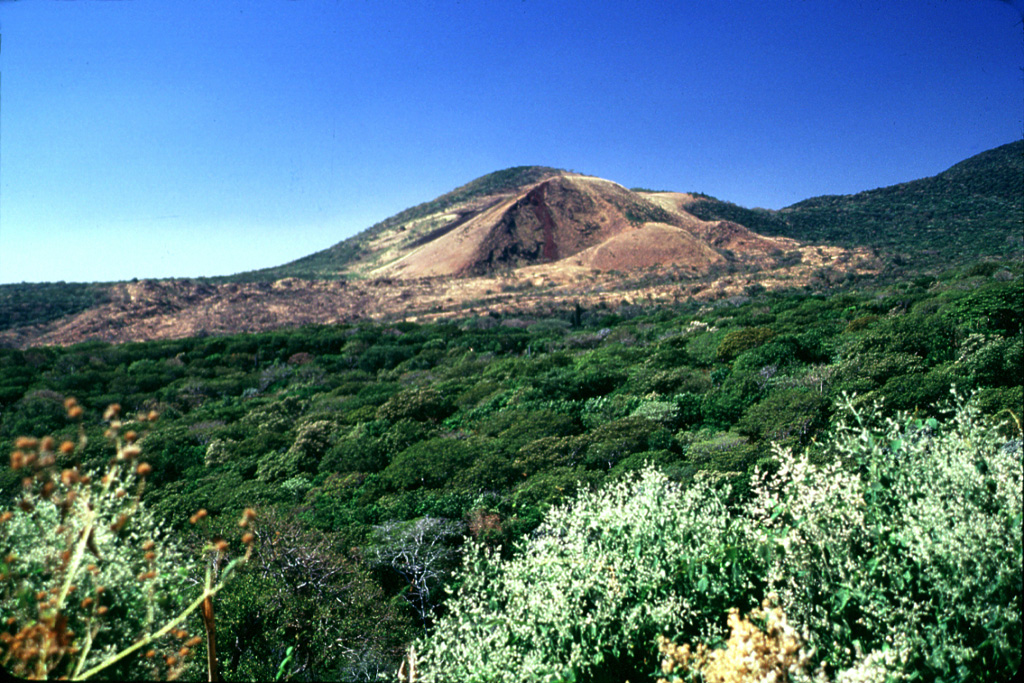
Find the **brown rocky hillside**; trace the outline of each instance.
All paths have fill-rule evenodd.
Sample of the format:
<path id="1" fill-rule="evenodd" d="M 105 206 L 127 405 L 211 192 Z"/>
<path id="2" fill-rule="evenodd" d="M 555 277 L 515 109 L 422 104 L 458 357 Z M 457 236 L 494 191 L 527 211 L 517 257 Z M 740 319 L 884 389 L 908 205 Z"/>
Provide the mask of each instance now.
<path id="1" fill-rule="evenodd" d="M 338 274 L 378 278 L 402 278 L 485 276 L 540 264 L 603 271 L 624 271 L 672 265 L 692 275 L 707 274 L 713 266 L 730 261 L 769 267 L 779 255 L 800 246 L 788 238 L 759 236 L 740 225 L 723 221 L 702 221 L 684 210 L 688 194 L 633 192 L 609 180 L 567 173 L 561 173 L 529 184 L 482 195 L 400 223 L 362 242 L 359 257 L 344 265 Z"/>
<path id="2" fill-rule="evenodd" d="M 55 319 L 0 329 L 0 346 L 23 347 L 44 344 L 67 344 L 93 339 L 117 342 L 258 331 L 314 323 L 330 324 L 365 318 L 418 320 L 484 314 L 541 314 L 583 308 L 614 308 L 624 304 L 649 304 L 739 296 L 749 291 L 824 283 L 876 269 L 878 261 L 865 250 L 802 244 L 786 237 L 761 235 L 729 220 L 701 220 L 685 210 L 694 197 L 680 193 L 631 191 L 611 181 L 539 167 L 524 167 L 486 176 L 426 204 L 408 210 L 332 248 L 277 268 L 208 281 L 166 280 L 114 284 L 88 308 Z"/>

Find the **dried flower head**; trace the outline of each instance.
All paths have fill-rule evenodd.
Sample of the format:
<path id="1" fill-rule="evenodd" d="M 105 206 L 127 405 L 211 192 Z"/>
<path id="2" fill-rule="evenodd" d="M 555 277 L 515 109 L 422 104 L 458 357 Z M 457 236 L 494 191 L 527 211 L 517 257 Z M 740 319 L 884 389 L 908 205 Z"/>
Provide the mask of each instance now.
<path id="1" fill-rule="evenodd" d="M 122 514 L 118 517 L 117 521 L 110 526 L 111 530 L 115 532 L 119 532 L 127 523 L 130 516 L 126 514 Z"/>
<path id="2" fill-rule="evenodd" d="M 247 508 L 243 511 L 241 519 L 239 522 L 239 526 L 244 528 L 248 525 L 249 521 L 253 520 L 256 516 L 256 511 L 252 508 Z"/>

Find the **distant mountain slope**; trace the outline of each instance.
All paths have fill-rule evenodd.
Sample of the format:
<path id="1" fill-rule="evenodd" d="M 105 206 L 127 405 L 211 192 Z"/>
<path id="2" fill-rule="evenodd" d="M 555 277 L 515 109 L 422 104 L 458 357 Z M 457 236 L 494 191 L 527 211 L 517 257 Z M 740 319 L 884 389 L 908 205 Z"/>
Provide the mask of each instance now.
<path id="1" fill-rule="evenodd" d="M 401 212 L 334 246 L 281 266 L 241 274 L 217 280 L 265 281 L 283 278 L 404 278 L 479 275 L 557 261 L 593 269 L 631 269 L 676 263 L 695 274 L 724 259 L 792 248 L 792 243 L 768 243 L 778 238 L 850 248 L 869 247 L 899 263 L 923 268 L 949 266 L 986 257 L 1005 257 L 1021 253 L 1024 236 L 1024 141 L 1017 141 L 972 157 L 935 176 L 850 195 L 827 195 L 808 199 L 778 211 L 746 208 L 705 195 L 627 190 L 616 183 L 544 166 L 520 166 L 488 174 L 434 199 Z M 648 224 L 661 224 L 662 229 L 636 231 Z M 722 231 L 734 236 L 723 243 Z M 750 236 L 737 238 L 740 228 Z M 686 233 L 665 231 L 664 226 Z"/>
<path id="2" fill-rule="evenodd" d="M 793 240 L 757 235 L 735 221 L 701 221 L 682 208 L 690 195 L 632 191 L 608 180 L 537 166 L 513 168 L 489 174 L 440 197 L 400 213 L 337 245 L 280 267 L 239 275 L 236 280 L 290 277 L 414 278 L 487 275 L 534 266 L 555 264 L 574 270 L 630 271 L 643 268 L 673 266 L 692 275 L 705 274 L 712 267 L 729 261 L 766 266 L 772 257 L 799 247 Z"/>
<path id="3" fill-rule="evenodd" d="M 42 324 L 84 311 L 107 302 L 109 297 L 108 286 L 102 284 L 60 283 L 28 283 L 0 285 L 0 330 Z"/>
<path id="4" fill-rule="evenodd" d="M 382 233 L 423 219 L 433 214 L 443 213 L 455 206 L 470 203 L 480 197 L 510 192 L 517 188 L 560 174 L 563 170 L 542 166 L 519 166 L 487 174 L 434 199 L 406 209 L 329 248 L 280 266 L 240 274 L 228 279 L 251 280 L 271 280 L 287 277 L 314 278 L 333 277 L 363 255 L 367 243 Z"/>
<path id="5" fill-rule="evenodd" d="M 811 243 L 827 243 L 846 247 L 871 246 L 886 254 L 899 254 L 920 265 L 950 265 L 992 256 L 1008 256 L 1021 251 L 1024 240 L 1024 141 L 1017 141 L 974 156 L 932 177 L 850 195 L 833 195 L 810 198 L 778 211 L 745 208 L 709 197 L 698 196 L 685 209 L 703 220 L 727 219 L 738 222 L 762 234 L 784 236 Z"/>

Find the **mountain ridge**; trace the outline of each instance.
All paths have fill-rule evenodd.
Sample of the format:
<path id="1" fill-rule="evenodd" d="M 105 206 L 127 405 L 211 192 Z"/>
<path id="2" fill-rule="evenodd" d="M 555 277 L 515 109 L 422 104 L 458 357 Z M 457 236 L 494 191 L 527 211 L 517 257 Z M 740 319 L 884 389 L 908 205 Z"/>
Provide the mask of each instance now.
<path id="1" fill-rule="evenodd" d="M 705 194 L 642 190 L 622 190 L 648 202 L 662 195 L 692 197 L 690 201 L 680 202 L 670 209 L 709 223 L 726 221 L 767 237 L 781 237 L 814 244 L 831 244 L 846 248 L 870 247 L 924 267 L 959 262 L 964 254 L 971 258 L 1009 255 L 1020 251 L 1023 244 L 1014 230 L 1024 224 L 1024 140 L 1017 140 L 967 158 L 936 175 L 847 195 L 821 195 L 803 200 L 778 210 L 750 209 Z M 368 267 L 362 275 L 349 267 L 368 258 L 373 242 L 390 231 L 402 231 L 425 222 L 410 246 L 421 247 L 453 231 L 472 218 L 472 211 L 488 207 L 473 206 L 474 200 L 491 197 L 490 206 L 499 203 L 494 197 L 509 195 L 557 177 L 604 179 L 546 166 L 519 166 L 488 173 L 432 200 L 412 206 L 328 248 L 275 267 L 217 278 L 223 280 L 256 280 L 289 277 L 311 278 L 374 277 L 387 274 Z M 466 270 L 471 275 L 485 275 L 489 270 L 485 263 L 496 261 L 501 268 L 508 260 L 480 255 L 484 263 Z M 649 209 L 642 218 L 678 226 L 679 221 L 663 215 L 651 215 Z"/>
<path id="2" fill-rule="evenodd" d="M 433 200 L 413 206 L 336 245 L 280 267 L 217 278 L 146 280 L 121 283 L 0 285 L 0 347 L 24 347 L 95 340 L 119 342 L 252 332 L 301 325 L 343 323 L 365 318 L 419 321 L 479 315 L 548 315 L 575 308 L 615 310 L 623 305 L 654 305 L 742 297 L 752 292 L 802 288 L 818 291 L 865 276 L 906 277 L 937 274 L 960 263 L 1020 258 L 1024 228 L 1024 141 L 1015 141 L 965 160 L 932 177 L 859 193 L 812 198 L 778 211 L 749 209 L 699 193 L 629 190 L 612 181 L 544 166 L 520 166 L 479 177 Z"/>
<path id="3" fill-rule="evenodd" d="M 232 279 L 259 279 L 302 276 L 311 277 L 321 277 L 324 269 L 337 268 L 357 257 L 364 242 L 386 230 L 423 217 L 431 212 L 447 209 L 454 205 L 468 201 L 487 192 L 515 187 L 537 181 L 565 171 L 545 166 L 518 166 L 492 172 L 479 177 L 431 200 L 407 208 L 325 249 L 278 266 L 245 272 L 226 277 Z M 301 275 L 294 271 L 310 269 Z"/>
<path id="4" fill-rule="evenodd" d="M 332 247 L 273 269 L 240 274 L 238 280 L 279 277 L 363 279 L 367 278 L 478 277 L 521 268 L 560 263 L 567 269 L 630 270 L 679 264 L 695 274 L 706 273 L 711 266 L 728 259 L 764 265 L 769 253 L 780 253 L 798 246 L 791 238 L 758 236 L 734 221 L 704 221 L 687 212 L 681 193 L 633 191 L 606 179 L 545 167 L 517 167 L 486 175 L 436 199 L 410 208 Z M 733 237 L 742 231 L 747 239 L 724 239 L 716 233 L 720 228 Z"/>
<path id="5" fill-rule="evenodd" d="M 945 266 L 985 257 L 1010 257 L 1024 246 L 1024 141 L 1017 140 L 970 157 L 933 176 L 846 195 L 823 195 L 806 199 L 779 210 L 749 209 L 708 196 L 699 197 L 686 210 L 706 220 L 725 219 L 737 221 L 762 234 L 784 236 L 810 243 L 827 243 L 849 248 L 868 247 L 895 255 L 924 267 Z"/>

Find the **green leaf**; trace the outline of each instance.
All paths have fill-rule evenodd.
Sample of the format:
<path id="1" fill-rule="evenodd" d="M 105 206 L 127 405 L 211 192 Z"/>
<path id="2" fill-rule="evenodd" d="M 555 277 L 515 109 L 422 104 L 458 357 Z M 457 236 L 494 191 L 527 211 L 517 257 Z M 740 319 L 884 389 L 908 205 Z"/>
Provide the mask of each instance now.
<path id="1" fill-rule="evenodd" d="M 844 587 L 839 590 L 835 596 L 835 600 L 838 604 L 833 611 L 835 613 L 841 613 L 850 599 L 850 593 L 848 589 Z"/>
<path id="2" fill-rule="evenodd" d="M 281 662 L 275 677 L 275 681 L 281 680 L 284 675 L 287 666 L 290 664 L 293 657 L 294 650 L 294 646 L 288 646 L 285 657 Z"/>

